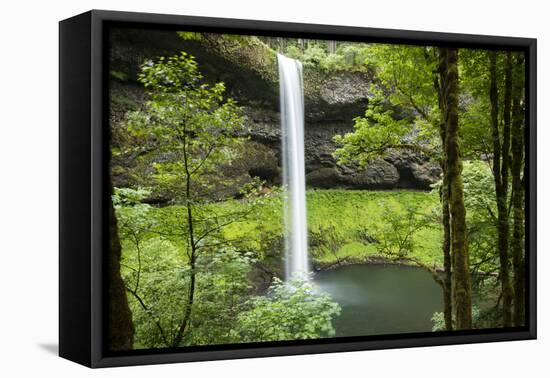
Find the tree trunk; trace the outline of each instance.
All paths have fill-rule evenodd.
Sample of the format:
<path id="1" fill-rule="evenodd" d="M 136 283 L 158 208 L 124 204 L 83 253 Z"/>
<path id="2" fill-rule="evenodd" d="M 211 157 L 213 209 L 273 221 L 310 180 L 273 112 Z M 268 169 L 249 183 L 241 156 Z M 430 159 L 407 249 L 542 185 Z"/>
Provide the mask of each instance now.
<path id="1" fill-rule="evenodd" d="M 184 133 L 183 146 L 183 153 L 185 173 L 186 209 L 187 213 L 188 245 L 188 251 L 190 274 L 190 281 L 187 296 L 186 306 L 184 310 L 182 321 L 174 338 L 172 346 L 174 347 L 178 347 L 182 341 L 191 321 L 192 308 L 194 303 L 194 299 L 196 280 L 196 265 L 197 245 L 195 241 L 193 208 L 191 194 L 192 196 L 191 183 L 191 173 L 189 169 L 186 137 Z"/>
<path id="2" fill-rule="evenodd" d="M 450 218 L 449 199 L 450 195 L 449 190 L 449 183 L 447 171 L 446 144 L 445 102 L 442 93 L 443 84 L 438 76 L 434 80 L 434 86 L 438 95 L 438 104 L 440 112 L 440 118 L 439 127 L 442 149 L 440 166 L 443 174 L 442 186 L 440 192 L 440 198 L 442 209 L 442 216 L 443 236 L 442 249 L 444 260 L 443 297 L 444 304 L 443 309 L 445 325 L 446 330 L 451 331 L 453 327 L 452 320 L 452 271 L 451 248 L 451 239 Z"/>
<path id="3" fill-rule="evenodd" d="M 336 52 L 337 42 L 334 40 L 330 40 L 327 42 L 328 48 L 328 53 L 331 54 L 335 54 Z"/>
<path id="4" fill-rule="evenodd" d="M 508 205 L 508 182 L 510 139 L 510 121 L 512 80 L 511 53 L 507 54 L 505 73 L 505 83 L 502 142 L 500 141 L 498 115 L 497 59 L 497 52 L 490 52 L 490 92 L 493 147 L 493 172 L 497 205 L 497 217 L 498 249 L 500 269 L 499 274 L 501 287 L 503 323 L 504 327 L 510 327 L 512 323 L 512 311 L 513 289 L 510 282 L 509 263 L 509 228 Z"/>
<path id="5" fill-rule="evenodd" d="M 450 209 L 449 208 L 449 186 L 447 174 L 445 172 L 444 175 L 442 193 L 442 219 L 444 235 L 442 249 L 443 247 L 444 265 L 444 289 L 443 287 L 444 295 L 444 317 L 446 330 L 452 330 L 452 270 L 451 247 Z"/>
<path id="6" fill-rule="evenodd" d="M 459 146 L 458 101 L 458 79 L 457 50 L 453 48 L 440 48 L 440 62 L 439 69 L 444 109 L 445 134 L 447 177 L 450 191 L 449 202 L 451 234 L 452 274 L 452 282 L 456 319 L 456 329 L 472 329 L 471 304 L 471 289 L 466 221 L 466 213 L 464 202 L 462 175 L 462 164 Z"/>
<path id="7" fill-rule="evenodd" d="M 114 351 L 125 350 L 131 350 L 133 347 L 134 329 L 131 310 L 128 305 L 126 290 L 120 271 L 121 246 L 118 235 L 117 221 L 112 203 L 111 201 L 110 206 L 110 237 L 109 264 L 109 343 L 110 349 Z"/>
<path id="8" fill-rule="evenodd" d="M 188 329 L 191 319 L 192 309 L 194 302 L 195 287 L 196 283 L 195 262 L 195 255 L 193 252 L 190 264 L 191 274 L 187 300 L 186 306 L 181 324 L 172 343 L 172 347 L 178 347 L 183 340 L 185 333 Z"/>
<path id="9" fill-rule="evenodd" d="M 279 47 L 278 45 L 279 52 L 284 53 L 286 51 L 287 43 L 287 38 L 279 38 Z"/>
<path id="10" fill-rule="evenodd" d="M 514 305 L 513 322 L 514 326 L 524 326 L 525 288 L 524 237 L 524 192 L 522 176 L 522 168 L 524 160 L 524 144 L 523 127 L 524 121 L 523 104 L 523 84 L 524 80 L 523 59 L 523 53 L 515 53 L 513 76 L 512 101 L 512 140 L 511 144 L 512 154 L 511 174 L 512 176 L 512 208 L 513 226 L 511 246 L 512 260 L 514 279 Z"/>

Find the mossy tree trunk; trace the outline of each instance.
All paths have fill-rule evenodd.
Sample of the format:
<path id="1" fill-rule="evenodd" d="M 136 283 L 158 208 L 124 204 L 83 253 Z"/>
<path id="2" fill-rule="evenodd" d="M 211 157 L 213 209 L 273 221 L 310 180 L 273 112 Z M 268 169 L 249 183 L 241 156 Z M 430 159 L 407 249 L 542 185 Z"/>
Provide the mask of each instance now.
<path id="1" fill-rule="evenodd" d="M 450 219 L 449 196 L 450 196 L 449 189 L 448 175 L 444 173 L 442 192 L 441 198 L 442 206 L 442 221 L 444 234 L 442 247 L 444 259 L 444 285 L 443 289 L 444 299 L 444 317 L 446 330 L 452 330 L 452 313 L 453 309 L 452 302 L 452 270 L 451 247 L 451 224 Z"/>
<path id="2" fill-rule="evenodd" d="M 511 169 L 512 183 L 512 215 L 513 225 L 511 245 L 512 262 L 514 277 L 514 303 L 513 322 L 514 326 L 523 326 L 525 314 L 525 271 L 524 254 L 525 250 L 524 237 L 524 188 L 522 174 L 522 169 L 524 162 L 524 119 L 523 100 L 524 96 L 523 91 L 524 74 L 523 63 L 523 53 L 515 53 L 513 58 L 514 62 L 513 75 L 512 98 L 512 139 L 511 143 L 512 157 Z"/>
<path id="3" fill-rule="evenodd" d="M 439 65 L 442 99 L 444 106 L 445 140 L 446 174 L 449 191 L 449 203 L 451 238 L 452 270 L 452 285 L 457 329 L 472 329 L 471 302 L 471 286 L 466 221 L 466 212 L 464 204 L 464 199 L 462 177 L 462 163 L 459 145 L 458 100 L 458 54 L 456 48 L 439 48 L 439 54 L 440 60 Z"/>
<path id="4" fill-rule="evenodd" d="M 126 289 L 120 270 L 121 248 L 118 232 L 117 221 L 114 209 L 112 203 L 110 203 L 110 235 L 109 266 L 109 344 L 110 350 L 130 350 L 133 348 L 134 330 L 131 311 L 128 304 Z"/>
<path id="5" fill-rule="evenodd" d="M 508 327 L 512 326 L 512 312 L 513 290 L 510 279 L 509 258 L 509 227 L 508 204 L 510 139 L 512 76 L 512 64 L 510 51 L 506 55 L 504 95 L 502 142 L 501 139 L 499 125 L 499 117 L 497 73 L 497 52 L 492 51 L 490 55 L 490 89 L 491 117 L 493 148 L 493 175 L 494 179 L 497 205 L 497 219 L 499 267 L 499 273 L 501 289 L 503 326 Z"/>
<path id="6" fill-rule="evenodd" d="M 449 183 L 447 171 L 446 146 L 446 128 L 445 115 L 446 117 L 445 103 L 442 91 L 443 85 L 439 73 L 434 79 L 434 86 L 438 95 L 438 103 L 440 114 L 439 128 L 442 150 L 440 164 L 443 175 L 442 185 L 440 191 L 440 196 L 442 215 L 443 236 L 442 249 L 444 260 L 443 296 L 444 307 L 443 310 L 444 315 L 445 329 L 449 331 L 453 329 L 452 313 L 453 309 L 452 302 L 452 271 L 451 248 L 451 237 L 450 218 L 449 199 L 450 195 L 449 188 Z"/>

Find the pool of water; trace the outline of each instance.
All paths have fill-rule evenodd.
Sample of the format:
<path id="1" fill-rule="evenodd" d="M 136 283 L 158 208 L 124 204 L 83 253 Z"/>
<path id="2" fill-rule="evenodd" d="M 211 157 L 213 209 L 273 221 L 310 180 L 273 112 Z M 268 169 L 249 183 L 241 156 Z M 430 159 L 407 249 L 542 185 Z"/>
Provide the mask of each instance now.
<path id="1" fill-rule="evenodd" d="M 431 318 L 433 313 L 443 309 L 442 289 L 433 279 L 429 273 L 421 268 L 392 265 L 356 265 L 343 267 L 329 271 L 317 272 L 314 277 L 314 282 L 335 301 L 339 303 L 342 309 L 341 315 L 333 320 L 333 324 L 336 331 L 336 337 L 419 332 L 431 332 L 432 325 Z"/>

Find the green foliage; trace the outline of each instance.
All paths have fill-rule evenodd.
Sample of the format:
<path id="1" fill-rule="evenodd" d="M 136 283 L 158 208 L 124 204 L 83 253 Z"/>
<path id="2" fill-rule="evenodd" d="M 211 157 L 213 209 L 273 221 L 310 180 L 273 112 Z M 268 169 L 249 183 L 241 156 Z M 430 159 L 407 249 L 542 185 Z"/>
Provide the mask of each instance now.
<path id="1" fill-rule="evenodd" d="M 300 60 L 305 68 L 310 69 L 325 68 L 324 63 L 327 58 L 327 53 L 325 49 L 320 44 L 316 43 L 311 43 L 303 50 L 295 44 L 288 45 L 283 53 L 287 57 L 295 59 Z"/>
<path id="2" fill-rule="evenodd" d="M 216 248 L 200 255 L 197 264 L 197 289 L 190 330 L 185 340 L 185 345 L 208 345 L 232 342 L 231 332 L 236 327 L 235 318 L 245 309 L 250 287 L 248 278 L 254 258 L 252 252 L 240 252 L 233 248 Z"/>
<path id="3" fill-rule="evenodd" d="M 205 239 L 196 265 L 197 289 L 190 330 L 184 339 L 184 345 L 211 344 L 229 342 L 254 341 L 255 335 L 269 329 L 260 336 L 272 340 L 331 336 L 327 321 L 329 313 L 336 316 L 326 299 L 318 299 L 316 290 L 304 287 L 296 295 L 283 294 L 285 289 L 281 287 L 265 297 L 250 297 L 250 273 L 254 264 L 261 264 L 276 277 L 281 275 L 283 253 L 281 193 L 276 191 L 261 198 L 263 206 L 254 206 L 246 201 L 234 200 L 199 205 L 196 214 L 215 214 L 222 219 L 228 219 L 229 214 L 244 213 L 251 206 L 255 209 L 246 217 L 211 234 L 212 238 Z M 188 266 L 185 231 L 173 225 L 185 218 L 185 206 L 154 207 L 138 202 L 149 195 L 146 190 L 116 189 L 114 196 L 123 251 L 122 273 L 129 290 L 136 291 L 149 310 L 144 309 L 134 295 L 128 296 L 136 325 L 136 347 L 160 347 L 168 344 L 182 317 L 191 272 Z M 429 217 L 438 200 L 437 195 L 423 192 L 381 192 L 325 190 L 307 192 L 309 235 L 317 235 L 318 243 L 311 239 L 310 252 L 316 264 L 329 265 L 346 260 L 359 261 L 380 255 L 377 225 L 384 223 L 388 213 L 407 214 L 409 208 L 414 208 L 418 219 Z M 440 264 L 440 230 L 436 226 L 421 229 L 413 235 L 414 247 L 409 255 L 427 264 Z M 282 330 L 275 319 L 283 315 L 289 331 Z M 159 321 L 168 339 L 165 343 L 155 321 Z M 305 327 L 305 317 L 309 317 L 317 325 Z M 315 298 L 305 299 L 306 306 L 299 303 L 307 293 Z M 263 320 L 259 314 L 263 314 L 271 320 Z"/>
<path id="4" fill-rule="evenodd" d="M 467 214 L 468 238 L 469 236 L 471 268 L 474 273 L 481 272 L 487 273 L 496 272 L 498 269 L 498 254 L 495 248 L 497 244 L 496 213 L 496 199 L 494 191 L 494 183 L 492 173 L 488 162 L 480 161 L 466 161 L 463 167 L 464 199 Z M 474 283 L 479 283 L 477 279 Z"/>
<path id="5" fill-rule="evenodd" d="M 182 345 L 196 345 L 229 342 L 229 332 L 233 327 L 235 317 L 248 297 L 249 286 L 248 275 L 254 259 L 251 252 L 237 250 L 228 243 L 216 238 L 222 231 L 201 224 L 197 229 L 210 231 L 209 238 L 204 238 L 194 269 L 189 264 L 190 255 L 187 245 L 187 228 L 179 227 L 186 214 L 185 207 L 176 206 L 157 208 L 138 202 L 150 193 L 142 189 L 134 190 L 125 188 L 116 190 L 113 196 L 119 224 L 119 233 L 123 249 L 122 258 L 122 275 L 130 295 L 130 304 L 134 317 L 136 347 L 160 347 L 172 345 L 186 308 L 191 276 L 196 276 L 195 301 L 191 320 Z M 217 211 L 218 220 L 225 221 L 234 214 Z M 196 214 L 209 214 L 208 205 L 202 205 L 207 208 L 199 208 Z"/>
<path id="6" fill-rule="evenodd" d="M 154 147 L 146 153 L 140 155 L 140 159 L 150 159 L 154 173 L 148 177 L 150 185 L 158 192 L 168 193 L 179 202 L 191 200 L 200 201 L 206 197 L 210 198 L 223 188 L 230 185 L 233 178 L 218 175 L 222 165 L 229 165 L 236 156 L 236 151 L 242 140 L 234 135 L 243 130 L 242 110 L 232 99 L 224 97 L 225 89 L 224 83 L 217 83 L 211 86 L 203 83 L 197 64 L 193 57 L 185 53 L 167 58 L 161 57 L 157 62 L 149 61 L 143 65 L 139 80 L 144 86 L 149 98 L 143 109 L 128 113 L 126 122 L 129 133 L 137 139 L 137 145 L 150 145 Z M 188 193 L 180 189 L 186 178 L 190 179 L 193 191 Z"/>
<path id="7" fill-rule="evenodd" d="M 492 140 L 490 120 L 489 75 L 489 71 L 488 67 L 489 57 L 486 50 L 465 50 L 461 50 L 459 62 L 459 73 L 461 93 L 459 100 L 460 109 L 461 111 L 459 120 L 460 124 L 462 145 L 462 152 L 464 156 L 479 159 L 481 155 L 489 156 L 492 152 Z M 503 72 L 497 73 L 503 76 Z"/>
<path id="8" fill-rule="evenodd" d="M 305 286 L 295 283 L 293 290 L 286 292 L 281 283 L 275 283 L 268 297 L 250 297 L 249 275 L 252 265 L 256 260 L 256 254 L 218 245 L 205 246 L 198 258 L 194 273 L 197 279 L 195 300 L 191 325 L 182 345 L 203 345 L 245 341 L 254 342 L 263 340 L 253 338 L 259 330 L 266 329 L 264 336 L 270 340 L 310 338 L 321 337 L 332 334 L 331 318 L 336 314 L 337 305 L 323 295 L 314 293 L 310 286 Z M 131 295 L 129 299 L 136 329 L 135 344 L 137 348 L 163 347 L 171 344 L 181 321 L 191 274 L 186 255 L 178 242 L 179 238 L 170 237 L 170 214 L 178 211 L 168 208 L 158 209 L 142 204 L 130 205 L 117 205 L 117 215 L 121 220 L 120 233 L 123 248 L 122 275 Z M 269 329 L 265 328 L 265 322 L 273 322 Z M 139 212 L 135 209 L 146 209 L 147 213 Z M 148 220 L 148 228 L 140 228 Z M 261 257 L 266 261 L 269 257 L 264 253 Z M 278 319 L 285 323 L 278 323 L 273 319 Z M 257 317 L 257 313 L 266 315 Z"/>
<path id="9" fill-rule="evenodd" d="M 186 263 L 186 257 L 172 240 L 156 236 L 141 242 L 138 253 L 135 245 L 127 238 L 123 244 L 123 277 L 129 290 L 133 294 L 129 297 L 136 331 L 135 338 L 136 347 L 161 347 L 171 345 L 175 334 L 182 320 L 183 310 L 187 305 L 186 301 L 191 271 Z M 199 257 L 196 268 L 197 286 L 191 326 L 184 340 L 184 345 L 216 344 L 230 341 L 227 336 L 234 325 L 234 319 L 246 299 L 249 287 L 247 278 L 252 260 L 250 254 L 238 252 L 230 248 L 222 248 L 206 252 Z"/>
<path id="10" fill-rule="evenodd" d="M 114 70 L 109 71 L 110 78 L 112 78 L 123 82 L 128 80 L 128 78 L 129 78 L 127 74 L 123 72 Z"/>
<path id="11" fill-rule="evenodd" d="M 327 47 L 327 41 L 314 41 L 310 40 L 303 43 L 306 45 L 303 49 L 299 47 L 298 43 L 291 42 L 283 49 L 282 53 L 289 58 L 300 60 L 306 69 L 318 70 L 322 72 L 354 71 L 359 72 L 371 72 L 371 67 L 368 63 L 369 51 L 373 45 L 361 43 L 341 42 L 337 42 L 338 47 L 335 53 L 329 53 Z"/>
<path id="12" fill-rule="evenodd" d="M 332 326 L 332 318 L 340 314 L 340 308 L 338 304 L 332 301 L 328 295 L 316 292 L 316 288 L 306 281 L 300 280 L 294 280 L 286 284 L 276 279 L 271 286 L 267 295 L 250 299 L 248 303 L 249 309 L 238 316 L 237 327 L 231 334 L 237 342 L 249 342 L 308 339 L 334 336 L 334 330 Z"/>
<path id="13" fill-rule="evenodd" d="M 320 63 L 319 68 L 324 71 L 339 71 L 347 69 L 345 58 L 343 55 L 335 54 L 328 54 Z"/>
<path id="14" fill-rule="evenodd" d="M 430 214 L 420 211 L 419 208 L 413 205 L 407 205 L 403 208 L 401 208 L 383 203 L 383 211 L 382 222 L 374 227 L 373 235 L 377 241 L 376 246 L 377 250 L 383 255 L 392 258 L 417 260 L 415 252 L 418 247 L 424 248 L 423 244 L 424 240 L 418 238 L 418 234 L 421 230 L 429 228 L 434 228 L 437 223 L 436 208 L 434 207 Z"/>
<path id="15" fill-rule="evenodd" d="M 191 275 L 196 277 L 195 297 L 191 321 L 181 345 L 205 345 L 236 342 L 256 342 L 254 334 L 265 327 L 265 322 L 283 316 L 285 326 L 272 324 L 269 332 L 263 336 L 273 340 L 323 337 L 332 334 L 331 318 L 336 314 L 337 306 L 326 297 L 296 283 L 290 294 L 286 295 L 281 285 L 276 282 L 267 297 L 250 297 L 251 282 L 249 278 L 252 267 L 260 258 L 265 266 L 272 266 L 282 259 L 282 226 L 266 228 L 266 223 L 255 224 L 261 232 L 260 244 L 249 243 L 240 235 L 231 235 L 222 228 L 211 233 L 204 241 L 194 269 L 189 266 L 185 229 L 177 226 L 185 216 L 185 206 L 173 206 L 157 208 L 140 202 L 150 194 L 146 189 L 116 189 L 113 197 L 119 222 L 119 233 L 123 250 L 121 263 L 123 278 L 130 294 L 129 299 L 136 329 L 135 348 L 156 348 L 172 345 L 184 313 Z M 280 220 L 282 205 L 279 192 L 263 199 L 265 206 L 257 207 L 246 201 L 229 201 L 213 204 L 203 204 L 196 207 L 196 214 L 216 214 L 218 219 L 227 219 L 236 213 L 248 212 L 247 207 L 255 210 L 239 224 L 230 222 L 228 226 L 240 228 L 244 224 L 262 220 L 260 214 L 272 214 Z M 265 314 L 265 318 L 254 317 L 257 313 Z M 255 245 L 259 247 L 258 252 L 250 248 Z M 281 305 L 285 310 L 280 312 Z"/>
<path id="16" fill-rule="evenodd" d="M 342 261 L 361 263 L 382 255 L 377 248 L 377 241 L 374 234 L 377 226 L 383 223 L 388 207 L 399 214 L 404 214 L 409 206 L 416 209 L 419 217 L 434 217 L 433 210 L 439 203 L 438 193 L 407 191 L 324 190 L 308 190 L 306 194 L 307 198 L 307 208 L 309 243 L 309 252 L 314 264 L 320 266 L 330 266 Z M 282 221 L 282 201 L 279 193 L 275 192 L 268 196 L 263 197 L 263 205 L 245 221 L 227 227 L 224 231 L 225 238 L 242 240 L 242 247 L 255 251 L 259 254 L 268 246 L 275 257 L 275 247 L 281 243 L 283 234 Z M 439 225 L 434 219 L 434 226 L 423 228 L 414 235 L 419 247 L 415 249 L 414 256 L 426 264 L 442 266 L 442 258 L 440 250 L 441 240 L 441 230 Z M 241 212 L 246 205 L 235 200 L 217 204 L 218 209 L 229 207 Z M 262 257 L 258 255 L 259 262 Z"/>
<path id="17" fill-rule="evenodd" d="M 326 59 L 327 55 L 326 51 L 317 44 L 313 44 L 313 45 L 307 48 L 304 52 L 303 57 L 303 61 L 304 67 L 310 67 L 312 68 L 320 66 L 322 62 Z"/>
<path id="18" fill-rule="evenodd" d="M 463 170 L 462 174 L 464 191 L 464 201 L 466 209 L 466 218 L 468 230 L 468 237 L 470 253 L 470 265 L 476 279 L 475 273 L 479 272 L 490 273 L 498 271 L 498 256 L 495 246 L 497 241 L 496 230 L 496 200 L 494 190 L 494 182 L 489 162 L 476 160 L 463 161 Z M 439 191 L 441 187 L 441 180 L 433 185 L 433 194 L 436 195 Z"/>
<path id="19" fill-rule="evenodd" d="M 490 54 L 488 50 L 474 49 L 461 49 L 459 61 L 460 95 L 459 101 L 460 111 L 461 147 L 462 153 L 466 158 L 477 159 L 489 159 L 493 153 L 493 149 L 491 117 L 491 106 L 489 93 L 490 81 L 489 58 Z M 503 117 L 503 108 L 505 88 L 505 66 L 506 54 L 499 51 L 496 55 L 497 97 L 501 112 L 498 117 Z M 524 77 L 522 73 L 517 77 L 513 77 L 512 81 L 519 81 L 519 86 L 524 87 Z M 499 133 L 502 144 L 504 122 L 499 122 Z"/>
<path id="20" fill-rule="evenodd" d="M 371 86 L 373 97 L 369 103 L 364 117 L 355 118 L 354 131 L 343 136 L 338 135 L 333 138 L 339 147 L 333 155 L 342 165 L 356 160 L 363 167 L 376 158 L 383 157 L 390 149 L 407 148 L 430 154 L 440 150 L 438 97 L 436 88 L 437 76 L 437 51 L 430 47 L 373 44 L 361 53 L 365 63 L 373 67 L 376 83 Z M 395 109 L 400 109 L 405 116 L 395 114 Z"/>
<path id="21" fill-rule="evenodd" d="M 177 33 L 179 37 L 183 39 L 184 40 L 193 40 L 198 41 L 202 40 L 202 33 L 196 32 L 188 32 L 182 31 Z"/>
<path id="22" fill-rule="evenodd" d="M 290 44 L 286 49 L 283 54 L 289 58 L 300 60 L 303 60 L 303 54 L 299 47 L 293 44 Z"/>
<path id="23" fill-rule="evenodd" d="M 379 256 L 375 231 L 382 224 L 389 209 L 397 214 L 406 214 L 408 208 L 416 209 L 418 218 L 433 216 L 433 208 L 437 206 L 439 198 L 436 193 L 405 191 L 397 191 L 311 190 L 307 192 L 307 210 L 310 241 L 310 252 L 315 263 L 329 265 L 347 259 L 362 259 Z M 237 245 L 240 250 L 254 251 L 254 258 L 261 262 L 272 259 L 271 267 L 276 266 L 276 260 L 282 258 L 283 219 L 282 214 L 283 209 L 281 193 L 276 190 L 253 201 L 261 201 L 261 207 L 241 200 L 232 200 L 199 206 L 198 213 L 215 213 L 222 219 L 229 220 L 230 214 L 248 214 L 237 222 L 229 224 L 213 236 L 212 244 L 225 240 Z M 170 206 L 157 208 L 145 205 L 149 210 L 147 217 L 153 224 L 152 231 L 171 239 L 177 244 L 182 237 L 169 228 L 177 219 L 185 219 L 184 206 Z M 440 247 L 440 231 L 437 225 L 419 230 L 415 237 L 423 248 L 416 248 L 414 255 L 428 264 L 441 264 Z M 176 236 L 166 235 L 170 232 Z M 130 211 L 126 208 L 119 211 Z"/>
<path id="24" fill-rule="evenodd" d="M 128 206 L 141 205 L 144 199 L 151 194 L 151 191 L 148 189 L 138 187 L 137 189 L 129 188 L 114 188 L 114 192 L 112 196 L 112 201 L 115 208 L 119 208 L 123 206 Z"/>
<path id="25" fill-rule="evenodd" d="M 494 183 L 490 166 L 488 162 L 484 161 L 465 161 L 463 164 L 463 179 L 465 195 L 465 205 L 468 210 L 468 220 L 470 223 L 486 219 L 491 214 L 496 212 L 496 200 L 494 194 Z"/>
<path id="26" fill-rule="evenodd" d="M 385 94 L 390 103 L 406 107 L 418 117 L 423 119 L 434 125 L 438 125 L 439 120 L 438 99 L 434 81 L 437 76 L 437 48 L 422 46 L 410 46 L 383 44 L 377 44 L 370 49 L 368 60 L 375 68 L 375 74 L 380 83 L 375 89 L 381 94 Z"/>
<path id="27" fill-rule="evenodd" d="M 318 230 L 322 227 L 327 228 L 332 224 L 337 225 L 336 231 L 339 235 L 338 239 L 346 240 L 343 246 L 337 251 L 339 261 L 345 260 L 361 262 L 380 256 L 374 234 L 376 227 L 383 223 L 386 210 L 388 206 L 400 213 L 404 212 L 407 207 L 415 207 L 419 212 L 428 216 L 432 213 L 432 209 L 438 204 L 438 197 L 430 193 L 405 191 L 393 191 L 389 192 L 341 190 L 307 191 L 307 204 L 308 226 L 310 230 Z M 441 230 L 437 227 L 419 230 L 415 237 L 421 242 L 423 248 L 416 248 L 415 256 L 427 264 L 442 265 L 442 259 L 440 251 Z M 333 254 L 311 247 L 314 258 L 314 262 L 320 265 L 331 265 L 338 262 Z"/>
<path id="28" fill-rule="evenodd" d="M 150 237 L 148 233 L 153 226 L 154 220 L 150 217 L 152 206 L 140 202 L 145 198 L 150 195 L 151 191 L 141 188 L 136 189 L 126 188 L 114 188 L 114 192 L 112 196 L 112 201 L 117 215 L 119 236 L 123 240 L 131 240 L 135 248 L 139 250 L 140 244 Z"/>
<path id="29" fill-rule="evenodd" d="M 435 312 L 432 316 L 431 320 L 433 324 L 432 327 L 432 332 L 444 331 L 446 330 L 444 316 L 444 312 Z M 482 321 L 483 314 L 479 307 L 475 306 L 472 306 L 472 324 L 473 328 L 484 328 Z M 456 321 L 454 313 L 452 321 L 453 325 L 453 329 L 456 329 Z"/>
<path id="30" fill-rule="evenodd" d="M 136 136 L 146 136 L 157 139 L 158 147 L 164 152 L 183 153 L 185 147 L 192 154 L 198 154 L 190 163 L 199 164 L 205 156 L 199 153 L 204 153 L 204 149 L 217 147 L 215 158 L 225 158 L 228 154 L 227 148 L 234 143 L 232 135 L 243 128 L 242 111 L 231 98 L 224 98 L 225 86 L 222 82 L 211 86 L 201 83 L 202 78 L 195 59 L 182 51 L 181 55 L 166 58 L 162 57 L 156 62 L 148 61 L 143 65 L 139 80 L 144 86 L 149 97 L 144 109 L 128 115 L 128 131 Z M 215 160 L 214 156 L 208 155 L 208 158 Z M 192 165 L 190 169 L 198 168 Z"/>
<path id="31" fill-rule="evenodd" d="M 135 330 L 134 343 L 134 348 L 148 348 L 163 347 L 171 344 L 173 340 L 173 335 L 178 328 L 187 293 L 190 272 L 185 264 L 185 260 L 175 244 L 158 237 L 154 237 L 134 243 L 129 239 L 123 240 L 122 275 L 129 293 L 129 303 L 132 313 Z"/>
<path id="32" fill-rule="evenodd" d="M 402 147 L 404 138 L 411 130 L 412 125 L 408 119 L 396 119 L 392 111 L 386 108 L 383 104 L 371 102 L 368 106 L 364 117 L 358 117 L 354 119 L 354 131 L 343 135 L 336 135 L 333 139 L 339 147 L 333 154 L 340 164 L 347 164 L 353 161 L 357 161 L 363 169 L 371 160 L 385 156 L 390 149 Z"/>
<path id="33" fill-rule="evenodd" d="M 224 83 L 204 84 L 196 62 L 192 56 L 182 53 L 168 58 L 160 57 L 156 62 L 148 61 L 142 66 L 139 81 L 144 85 L 148 98 L 143 108 L 127 114 L 127 128 L 130 134 L 138 140 L 137 149 L 141 158 L 147 158 L 150 163 L 149 184 L 156 192 L 167 193 L 181 205 L 152 211 L 151 206 L 139 202 L 150 193 L 142 189 L 120 189 L 115 191 L 114 199 L 121 225 L 120 231 L 127 270 L 125 277 L 127 287 L 134 301 L 133 308 L 137 313 L 136 342 L 149 347 L 207 344 L 223 342 L 241 301 L 249 288 L 247 278 L 250 262 L 249 254 L 239 254 L 230 242 L 223 238 L 223 228 L 230 224 L 241 221 L 254 209 L 254 201 L 259 185 L 257 181 L 241 182 L 241 193 L 250 208 L 243 212 L 216 212 L 209 204 L 218 198 L 220 190 L 232 185 L 235 178 L 219 174 L 239 156 L 242 139 L 236 136 L 243 128 L 242 110 L 233 100 L 224 96 L 225 88 Z M 144 152 L 144 145 L 155 147 Z"/>
<path id="34" fill-rule="evenodd" d="M 321 225 L 316 229 L 309 230 L 308 237 L 308 243 L 314 256 L 333 255 L 337 262 L 341 262 L 339 258 L 338 253 L 343 246 L 349 241 L 338 231 L 338 227 L 334 223 L 330 223 L 327 225 Z"/>

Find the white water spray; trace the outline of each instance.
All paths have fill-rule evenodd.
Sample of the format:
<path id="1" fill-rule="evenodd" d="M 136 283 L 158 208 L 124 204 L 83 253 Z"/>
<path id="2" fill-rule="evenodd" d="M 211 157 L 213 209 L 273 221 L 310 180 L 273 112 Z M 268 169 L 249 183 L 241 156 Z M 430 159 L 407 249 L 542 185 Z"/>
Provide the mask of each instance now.
<path id="1" fill-rule="evenodd" d="M 278 65 L 280 88 L 280 97 L 282 140 L 283 183 L 285 190 L 284 197 L 285 233 L 286 273 L 287 282 L 291 277 L 307 280 L 309 271 L 307 236 L 306 202 L 305 191 L 304 137 L 304 115 L 303 92 L 302 66 L 299 61 L 278 54 Z"/>

